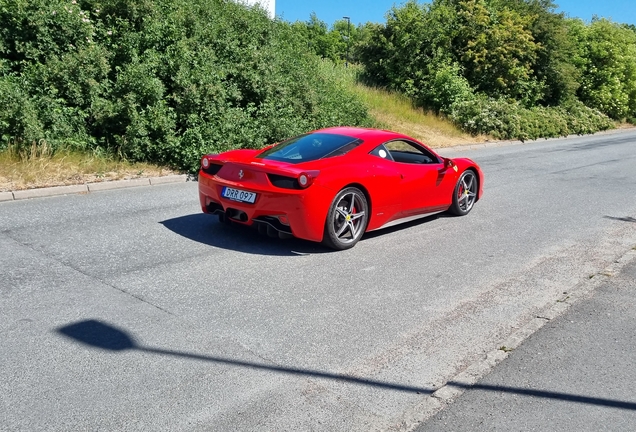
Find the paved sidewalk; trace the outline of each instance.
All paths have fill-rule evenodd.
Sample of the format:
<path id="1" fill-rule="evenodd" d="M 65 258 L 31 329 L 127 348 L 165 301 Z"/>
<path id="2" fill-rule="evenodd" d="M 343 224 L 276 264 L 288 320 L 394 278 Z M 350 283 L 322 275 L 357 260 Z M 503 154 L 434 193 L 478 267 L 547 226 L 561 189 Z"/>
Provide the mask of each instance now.
<path id="1" fill-rule="evenodd" d="M 441 431 L 636 431 L 636 254 L 632 251 L 628 262 L 617 275 L 610 275 L 588 298 L 579 300 L 564 314 L 551 321 L 530 337 L 488 375 L 471 387 L 452 404 L 420 426 L 418 432 Z"/>

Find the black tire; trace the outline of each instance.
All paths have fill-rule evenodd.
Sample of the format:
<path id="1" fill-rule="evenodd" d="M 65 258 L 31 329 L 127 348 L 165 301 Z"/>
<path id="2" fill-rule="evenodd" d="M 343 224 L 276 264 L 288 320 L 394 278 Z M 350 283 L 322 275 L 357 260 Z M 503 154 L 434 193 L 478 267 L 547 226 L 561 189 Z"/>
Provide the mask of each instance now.
<path id="1" fill-rule="evenodd" d="M 470 170 L 465 170 L 459 178 L 453 193 L 452 205 L 449 209 L 449 212 L 458 216 L 463 216 L 469 213 L 472 209 L 477 199 L 478 183 L 477 177 L 474 171 Z"/>
<path id="2" fill-rule="evenodd" d="M 335 197 L 330 207 L 325 224 L 323 242 L 325 245 L 336 250 L 343 250 L 351 248 L 360 240 L 366 229 L 369 216 L 368 212 L 369 208 L 366 197 L 363 192 L 354 187 L 349 187 L 340 191 Z"/>

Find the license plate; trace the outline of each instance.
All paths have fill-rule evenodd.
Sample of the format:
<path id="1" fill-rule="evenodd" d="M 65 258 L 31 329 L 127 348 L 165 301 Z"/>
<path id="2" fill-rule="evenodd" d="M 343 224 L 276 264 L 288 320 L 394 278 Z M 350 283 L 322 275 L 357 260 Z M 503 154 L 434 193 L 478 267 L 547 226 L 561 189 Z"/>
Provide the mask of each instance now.
<path id="1" fill-rule="evenodd" d="M 256 193 L 249 192 L 231 188 L 225 186 L 222 191 L 222 196 L 229 199 L 241 202 L 254 203 L 256 198 Z"/>

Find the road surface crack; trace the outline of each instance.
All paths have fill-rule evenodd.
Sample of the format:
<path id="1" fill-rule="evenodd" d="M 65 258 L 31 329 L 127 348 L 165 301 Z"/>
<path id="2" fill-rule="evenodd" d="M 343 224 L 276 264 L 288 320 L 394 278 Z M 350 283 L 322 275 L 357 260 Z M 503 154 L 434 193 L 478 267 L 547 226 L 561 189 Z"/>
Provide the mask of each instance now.
<path id="1" fill-rule="evenodd" d="M 99 282 L 102 285 L 120 292 L 134 298 L 163 312 L 172 316 L 176 316 L 174 313 L 135 294 L 134 294 L 94 276 L 89 274 L 70 264 L 62 261 L 52 256 L 47 255 L 42 251 L 35 248 L 30 243 L 24 243 L 11 236 L 9 230 L 5 230 L 1 232 L 6 237 L 20 246 L 28 249 L 33 252 L 57 263 L 95 281 Z"/>

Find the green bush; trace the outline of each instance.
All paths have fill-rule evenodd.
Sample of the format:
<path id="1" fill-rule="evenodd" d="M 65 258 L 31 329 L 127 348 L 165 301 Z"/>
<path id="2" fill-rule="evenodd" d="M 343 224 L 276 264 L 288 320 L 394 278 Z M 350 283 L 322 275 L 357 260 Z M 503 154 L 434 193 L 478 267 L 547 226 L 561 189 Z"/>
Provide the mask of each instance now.
<path id="1" fill-rule="evenodd" d="M 472 134 L 487 134 L 499 139 L 517 139 L 522 141 L 540 138 L 558 137 L 576 134 L 588 134 L 613 128 L 614 124 L 612 120 L 600 112 L 586 106 L 579 102 L 570 102 L 558 107 L 541 107 L 525 108 L 520 103 L 487 98 L 482 96 L 470 101 L 459 102 L 453 105 L 451 109 L 450 117 L 459 127 Z"/>
<path id="2" fill-rule="evenodd" d="M 429 78 L 422 87 L 418 93 L 416 101 L 417 105 L 431 108 L 438 112 L 449 113 L 454 104 L 473 100 L 475 97 L 473 90 L 467 80 L 460 74 L 460 67 L 456 64 L 443 63 L 439 64 L 434 63 L 430 69 Z"/>
<path id="3" fill-rule="evenodd" d="M 629 28 L 605 19 L 595 19 L 588 25 L 579 20 L 573 20 L 569 22 L 570 32 L 578 42 L 579 51 L 573 60 L 581 74 L 581 85 L 578 91 L 578 96 L 586 105 L 597 109 L 614 119 L 619 120 L 636 116 L 636 34 Z"/>
<path id="4" fill-rule="evenodd" d="M 18 79 L 6 76 L 0 77 L 0 151 L 5 150 L 9 144 L 24 148 L 25 141 L 30 146 L 32 142 L 36 142 L 44 137 L 44 131 L 43 126 L 38 117 L 38 113 L 36 105 L 32 99 L 22 88 Z"/>
<path id="5" fill-rule="evenodd" d="M 336 79 L 332 67 L 308 52 L 289 23 L 270 20 L 260 8 L 249 8 L 228 0 L 4 0 L 0 8 L 0 137 L 0 146 L 20 142 L 27 146 L 45 140 L 51 149 L 74 148 L 109 152 L 130 160 L 155 162 L 186 170 L 195 170 L 201 154 L 236 148 L 258 147 L 308 130 L 335 125 L 370 125 L 371 121 L 362 103 Z"/>

